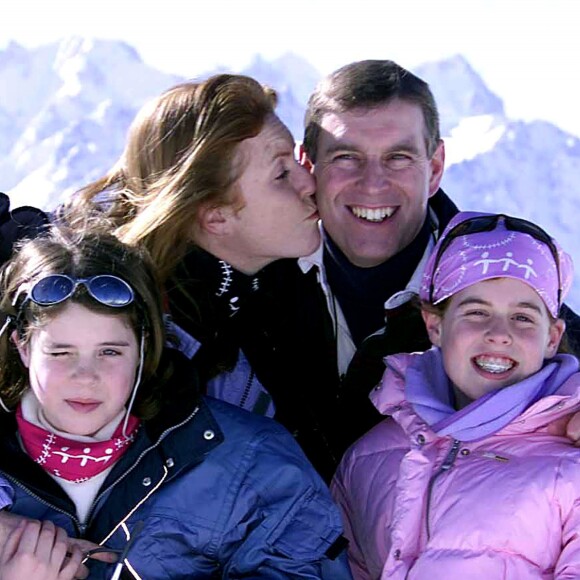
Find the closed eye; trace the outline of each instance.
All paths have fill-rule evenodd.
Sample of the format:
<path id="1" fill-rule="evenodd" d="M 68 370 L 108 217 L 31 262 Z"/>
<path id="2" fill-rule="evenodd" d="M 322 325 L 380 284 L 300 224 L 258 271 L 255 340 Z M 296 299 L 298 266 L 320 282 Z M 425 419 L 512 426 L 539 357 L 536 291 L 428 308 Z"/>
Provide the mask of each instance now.
<path id="1" fill-rule="evenodd" d="M 284 169 L 276 178 L 276 180 L 283 180 L 287 178 L 289 176 L 290 172 L 288 169 Z"/>

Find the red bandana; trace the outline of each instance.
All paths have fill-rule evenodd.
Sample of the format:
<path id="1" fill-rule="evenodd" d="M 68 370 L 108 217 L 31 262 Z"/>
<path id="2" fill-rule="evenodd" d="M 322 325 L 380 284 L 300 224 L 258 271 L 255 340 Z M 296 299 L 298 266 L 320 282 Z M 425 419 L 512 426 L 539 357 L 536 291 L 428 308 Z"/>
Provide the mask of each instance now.
<path id="1" fill-rule="evenodd" d="M 134 439 L 139 425 L 139 419 L 130 414 L 127 424 L 127 436 L 122 435 L 123 421 L 118 425 L 110 440 L 102 441 L 86 442 L 69 439 L 53 433 L 24 419 L 20 404 L 16 411 L 17 424 L 24 448 L 31 458 L 48 472 L 56 476 L 75 483 L 81 483 L 97 475 L 115 463 L 123 454 Z"/>

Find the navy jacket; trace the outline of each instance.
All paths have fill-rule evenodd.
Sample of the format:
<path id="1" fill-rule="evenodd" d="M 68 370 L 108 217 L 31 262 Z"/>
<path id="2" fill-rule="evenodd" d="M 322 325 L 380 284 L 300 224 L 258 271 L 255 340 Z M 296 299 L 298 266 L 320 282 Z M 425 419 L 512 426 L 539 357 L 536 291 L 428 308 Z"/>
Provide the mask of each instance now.
<path id="1" fill-rule="evenodd" d="M 66 529 L 70 536 L 84 537 L 112 548 L 123 549 L 132 532 L 143 525 L 129 551 L 124 578 L 171 579 L 216 578 L 326 578 L 336 580 L 352 578 L 345 558 L 340 517 L 326 487 L 287 431 L 274 421 L 211 398 L 204 398 L 195 405 L 169 405 L 166 414 L 145 423 L 131 447 L 113 468 L 94 502 L 86 525 L 81 525 L 76 517 L 74 505 L 57 484 L 21 450 L 13 431 L 14 419 L 4 414 L 0 453 L 0 470 L 14 488 L 12 512 L 43 520 L 49 519 Z M 91 579 L 110 578 L 113 566 L 94 561 L 91 565 Z"/>

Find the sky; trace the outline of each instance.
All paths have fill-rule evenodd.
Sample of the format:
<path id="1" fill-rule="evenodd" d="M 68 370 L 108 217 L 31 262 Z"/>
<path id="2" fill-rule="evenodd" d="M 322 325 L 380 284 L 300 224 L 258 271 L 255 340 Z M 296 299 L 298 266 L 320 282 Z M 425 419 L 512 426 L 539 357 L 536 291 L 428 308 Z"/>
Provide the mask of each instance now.
<path id="1" fill-rule="evenodd" d="M 102 0 L 92 3 L 85 0 L 20 0 L 3 3 L 0 24 L 0 51 L 12 40 L 27 47 L 35 47 L 72 35 L 124 40 L 136 48 L 145 62 L 159 69 L 190 77 L 221 64 L 237 70 L 247 64 L 256 53 L 270 59 L 291 52 L 302 55 L 323 74 L 351 61 L 369 58 L 391 58 L 407 68 L 461 53 L 482 77 L 490 89 L 503 98 L 508 116 L 515 119 L 545 119 L 580 137 L 579 88 L 576 80 L 580 47 L 576 0 L 301 0 L 163 0 L 157 3 L 138 0 Z"/>

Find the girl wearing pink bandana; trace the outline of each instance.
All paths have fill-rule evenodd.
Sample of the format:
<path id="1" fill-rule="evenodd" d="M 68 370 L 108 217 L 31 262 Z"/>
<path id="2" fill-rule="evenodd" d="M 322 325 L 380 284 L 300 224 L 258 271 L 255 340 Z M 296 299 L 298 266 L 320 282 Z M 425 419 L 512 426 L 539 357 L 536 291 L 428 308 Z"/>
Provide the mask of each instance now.
<path id="1" fill-rule="evenodd" d="M 274 421 L 199 394 L 194 367 L 176 347 L 178 338 L 166 335 L 158 282 L 143 250 L 126 246 L 108 234 L 55 227 L 23 245 L 0 275 L 0 305 L 5 319 L 0 334 L 0 482 L 3 490 L 10 484 L 12 513 L 43 522 L 21 523 L 0 551 L 0 580 L 21 580 L 24 575 L 45 580 L 67 580 L 88 574 L 91 579 L 146 578 L 150 580 L 173 578 L 350 578 L 341 531 L 340 516 L 326 487 L 289 433 Z M 78 549 L 68 550 L 66 536 L 88 540 L 96 547 L 83 554 L 85 568 Z"/>
<path id="2" fill-rule="evenodd" d="M 568 417 L 580 408 L 580 376 L 578 359 L 564 352 L 565 323 L 557 316 L 574 274 L 571 260 L 554 239 L 533 223 L 500 214 L 461 212 L 451 221 L 435 247 L 425 270 L 420 295 L 423 318 L 433 347 L 428 352 L 387 356 L 384 377 L 371 394 L 371 401 L 386 418 L 347 450 L 330 488 L 342 511 L 348 539 L 351 570 L 356 579 L 396 578 L 407 579 L 522 579 L 575 578 L 580 577 L 580 455 L 563 432 Z"/>

